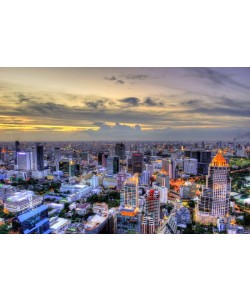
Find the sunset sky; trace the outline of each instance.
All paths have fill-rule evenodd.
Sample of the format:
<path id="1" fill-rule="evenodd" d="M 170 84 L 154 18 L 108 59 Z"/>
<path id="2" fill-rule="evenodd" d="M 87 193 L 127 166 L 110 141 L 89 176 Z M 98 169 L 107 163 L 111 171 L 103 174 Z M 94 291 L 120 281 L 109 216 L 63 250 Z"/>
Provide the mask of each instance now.
<path id="1" fill-rule="evenodd" d="M 230 140 L 234 138 L 249 140 L 250 134 L 249 126 L 250 108 L 250 68 L 0 68 L 0 128 L 2 141 L 13 141 L 17 139 L 25 141 L 114 140 Z"/>

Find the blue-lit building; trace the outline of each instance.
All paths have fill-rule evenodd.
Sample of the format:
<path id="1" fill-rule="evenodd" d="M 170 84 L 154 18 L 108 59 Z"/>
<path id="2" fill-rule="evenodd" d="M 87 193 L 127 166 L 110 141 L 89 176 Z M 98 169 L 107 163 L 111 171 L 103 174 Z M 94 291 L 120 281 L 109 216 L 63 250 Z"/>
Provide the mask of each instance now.
<path id="1" fill-rule="evenodd" d="M 18 216 L 12 221 L 13 230 L 22 234 L 50 234 L 51 232 L 49 223 L 48 212 L 48 206 L 46 205 L 42 205 L 32 210 Z"/>

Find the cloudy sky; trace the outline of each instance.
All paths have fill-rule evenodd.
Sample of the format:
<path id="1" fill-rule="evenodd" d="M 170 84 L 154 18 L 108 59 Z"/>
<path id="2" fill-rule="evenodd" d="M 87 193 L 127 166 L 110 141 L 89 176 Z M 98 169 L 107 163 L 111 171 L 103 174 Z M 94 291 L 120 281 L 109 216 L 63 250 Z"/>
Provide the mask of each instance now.
<path id="1" fill-rule="evenodd" d="M 2 141 L 13 141 L 17 139 L 25 141 L 104 140 L 231 140 L 235 138 L 249 140 L 250 134 L 249 126 L 250 108 L 250 68 L 0 68 L 0 128 Z"/>

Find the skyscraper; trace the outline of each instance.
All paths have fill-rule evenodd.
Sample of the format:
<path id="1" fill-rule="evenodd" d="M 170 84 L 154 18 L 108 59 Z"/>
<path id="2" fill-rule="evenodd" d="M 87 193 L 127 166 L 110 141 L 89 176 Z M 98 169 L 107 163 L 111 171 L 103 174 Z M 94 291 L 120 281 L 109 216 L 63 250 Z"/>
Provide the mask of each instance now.
<path id="1" fill-rule="evenodd" d="M 140 184 L 145 185 L 149 185 L 150 181 L 150 172 L 146 170 L 145 169 L 142 173 L 141 177 Z"/>
<path id="2" fill-rule="evenodd" d="M 221 151 L 219 151 L 210 164 L 206 182 L 206 187 L 203 191 L 199 205 L 199 212 L 207 214 L 212 216 L 221 217 L 225 217 L 229 212 L 229 197 L 231 188 L 231 184 L 229 174 L 230 169 L 228 164 L 223 156 Z"/>
<path id="3" fill-rule="evenodd" d="M 107 158 L 107 174 L 110 175 L 117 174 L 119 172 L 120 168 L 119 161 L 119 157 L 117 156 L 112 156 Z"/>
<path id="4" fill-rule="evenodd" d="M 184 173 L 192 175 L 197 175 L 197 170 L 198 164 L 197 159 L 187 158 L 185 158 L 184 161 Z"/>
<path id="5" fill-rule="evenodd" d="M 153 217 L 144 215 L 142 216 L 141 233 L 144 234 L 154 234 L 155 232 L 155 226 Z"/>
<path id="6" fill-rule="evenodd" d="M 133 176 L 135 177 L 128 178 L 125 182 L 123 188 L 121 189 L 120 196 L 120 205 L 123 206 L 121 205 L 132 207 L 138 207 L 138 176 L 137 174 Z"/>
<path id="7" fill-rule="evenodd" d="M 54 154 L 56 166 L 56 171 L 59 171 L 59 164 L 61 156 L 61 152 L 59 147 L 56 147 L 55 150 L 55 154 Z"/>
<path id="8" fill-rule="evenodd" d="M 39 171 L 43 171 L 44 169 L 44 152 L 43 145 L 39 143 L 37 143 L 35 144 L 34 153 L 34 169 Z"/>
<path id="9" fill-rule="evenodd" d="M 154 224 L 156 229 L 159 225 L 160 219 L 160 195 L 159 191 L 154 189 L 149 189 L 151 190 L 148 190 L 145 196 L 145 211 L 146 215 L 151 216 L 154 220 Z"/>
<path id="10" fill-rule="evenodd" d="M 27 171 L 31 171 L 32 169 L 32 153 L 30 152 L 17 152 L 17 166 L 18 170 Z"/>
<path id="11" fill-rule="evenodd" d="M 186 150 L 184 153 L 185 157 L 197 159 L 198 163 L 197 169 L 199 174 L 207 175 L 208 173 L 208 167 L 211 161 L 211 151 L 207 151 L 193 150 L 195 151 Z"/>
<path id="12" fill-rule="evenodd" d="M 125 144 L 123 143 L 117 143 L 115 147 L 115 155 L 119 157 L 122 161 L 123 160 L 126 158 L 125 151 Z"/>
<path id="13" fill-rule="evenodd" d="M 17 164 L 17 153 L 20 152 L 20 145 L 19 141 L 15 141 L 15 149 L 16 153 L 15 158 L 15 164 Z"/>
<path id="14" fill-rule="evenodd" d="M 143 167 L 143 154 L 138 152 L 137 153 L 133 153 L 132 156 L 132 172 L 135 173 L 142 173 Z"/>

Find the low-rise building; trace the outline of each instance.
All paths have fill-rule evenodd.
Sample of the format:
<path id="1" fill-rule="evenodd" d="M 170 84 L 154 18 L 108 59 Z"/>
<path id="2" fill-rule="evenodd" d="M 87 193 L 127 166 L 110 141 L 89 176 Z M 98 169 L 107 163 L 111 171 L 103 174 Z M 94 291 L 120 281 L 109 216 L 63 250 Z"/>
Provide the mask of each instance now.
<path id="1" fill-rule="evenodd" d="M 64 218 L 54 217 L 50 219 L 50 229 L 52 234 L 63 234 L 68 228 L 71 223 L 71 221 L 67 219 Z"/>
<path id="2" fill-rule="evenodd" d="M 34 192 L 30 191 L 23 191 L 19 192 L 15 192 L 4 201 L 4 208 L 10 212 L 15 213 L 21 212 L 31 208 L 31 209 L 38 206 L 42 203 L 43 199 L 42 196 L 34 195 Z"/>

